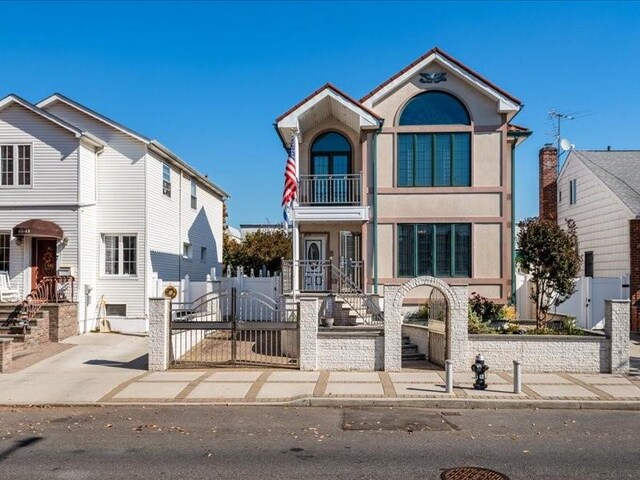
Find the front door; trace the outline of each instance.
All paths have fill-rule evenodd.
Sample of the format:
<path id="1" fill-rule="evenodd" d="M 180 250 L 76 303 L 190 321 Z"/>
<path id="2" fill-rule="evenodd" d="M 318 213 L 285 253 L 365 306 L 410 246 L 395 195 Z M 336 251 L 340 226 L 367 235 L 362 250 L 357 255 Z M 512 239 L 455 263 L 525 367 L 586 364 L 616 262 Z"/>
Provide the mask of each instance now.
<path id="1" fill-rule="evenodd" d="M 44 277 L 55 276 L 57 271 L 56 258 L 56 247 L 57 241 L 53 239 L 32 238 L 32 273 L 31 277 L 32 281 L 32 288 L 35 288 Z"/>
<path id="2" fill-rule="evenodd" d="M 362 267 L 360 234 L 347 231 L 340 231 L 340 268 L 344 276 L 358 289 L 362 289 Z"/>
<path id="3" fill-rule="evenodd" d="M 327 291 L 327 281 L 328 267 L 325 262 L 326 258 L 325 237 L 304 237 L 304 258 L 302 271 L 303 277 L 303 282 L 302 291 Z"/>

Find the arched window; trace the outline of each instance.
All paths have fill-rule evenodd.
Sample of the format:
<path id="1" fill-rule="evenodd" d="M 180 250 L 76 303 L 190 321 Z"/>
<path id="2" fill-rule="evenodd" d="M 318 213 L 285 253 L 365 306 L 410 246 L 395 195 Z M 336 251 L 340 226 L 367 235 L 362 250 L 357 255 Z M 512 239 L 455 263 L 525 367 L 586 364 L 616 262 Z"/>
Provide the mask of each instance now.
<path id="1" fill-rule="evenodd" d="M 352 171 L 352 157 L 351 146 L 346 137 L 336 132 L 327 132 L 317 137 L 314 141 L 311 148 L 311 162 L 310 167 L 312 176 L 309 188 L 314 204 L 348 204 L 355 201 L 356 186 L 350 179 L 349 175 Z"/>
<path id="2" fill-rule="evenodd" d="M 342 175 L 351 173 L 351 146 L 347 139 L 342 135 L 336 132 L 327 132 L 316 138 L 311 147 L 311 173 L 315 175 L 322 175 L 326 174 L 335 175 Z"/>
<path id="3" fill-rule="evenodd" d="M 432 187 L 471 186 L 471 132 L 443 132 L 440 128 L 438 132 L 399 133 L 397 140 L 397 186 L 402 187 Z M 470 125 L 470 116 L 464 105 L 452 95 L 439 91 L 429 91 L 417 95 L 406 105 L 400 116 L 399 125 L 403 126 L 458 125 Z"/>
<path id="4" fill-rule="evenodd" d="M 428 91 L 415 96 L 405 107 L 400 117 L 399 125 L 453 125 L 457 124 L 470 125 L 470 117 L 466 108 L 457 98 L 450 94 L 439 91 Z"/>

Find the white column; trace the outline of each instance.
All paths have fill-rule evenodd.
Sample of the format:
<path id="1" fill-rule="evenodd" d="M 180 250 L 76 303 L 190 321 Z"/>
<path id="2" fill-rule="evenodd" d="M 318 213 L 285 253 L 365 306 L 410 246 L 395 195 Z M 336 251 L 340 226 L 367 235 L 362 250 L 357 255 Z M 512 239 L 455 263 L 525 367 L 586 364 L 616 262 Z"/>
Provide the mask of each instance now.
<path id="1" fill-rule="evenodd" d="M 299 271 L 300 249 L 299 227 L 296 218 L 296 207 L 298 206 L 297 195 L 293 202 L 292 215 L 292 249 L 293 267 L 292 274 L 293 294 L 295 299 L 299 290 Z M 299 129 L 293 130 L 294 150 L 294 157 L 298 186 L 299 184 L 300 173 L 299 148 Z"/>

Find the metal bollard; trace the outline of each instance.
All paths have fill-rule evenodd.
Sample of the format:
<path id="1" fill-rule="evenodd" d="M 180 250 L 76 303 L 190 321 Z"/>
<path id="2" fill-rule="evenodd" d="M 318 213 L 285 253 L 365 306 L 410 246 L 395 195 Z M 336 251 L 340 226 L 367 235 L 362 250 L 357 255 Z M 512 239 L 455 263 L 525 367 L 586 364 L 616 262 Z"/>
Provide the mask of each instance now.
<path id="1" fill-rule="evenodd" d="M 445 362 L 446 384 L 446 393 L 452 393 L 453 391 L 453 361 L 451 360 L 446 360 Z"/>
<path id="2" fill-rule="evenodd" d="M 513 367 L 514 368 L 513 375 L 513 379 L 514 385 L 513 384 L 514 394 L 521 394 L 522 392 L 521 366 L 521 361 L 517 360 L 513 360 Z"/>

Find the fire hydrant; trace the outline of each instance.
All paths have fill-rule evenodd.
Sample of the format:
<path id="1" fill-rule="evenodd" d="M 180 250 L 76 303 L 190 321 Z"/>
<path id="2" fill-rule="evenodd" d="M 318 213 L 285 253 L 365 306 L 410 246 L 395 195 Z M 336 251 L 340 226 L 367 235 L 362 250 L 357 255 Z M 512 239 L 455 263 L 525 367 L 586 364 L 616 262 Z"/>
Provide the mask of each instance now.
<path id="1" fill-rule="evenodd" d="M 486 382 L 486 377 L 485 373 L 489 368 L 484 362 L 484 358 L 482 354 L 478 354 L 475 359 L 475 363 L 471 367 L 472 371 L 475 373 L 476 377 L 475 383 L 473 385 L 475 389 L 481 390 L 485 390 L 488 386 Z"/>

